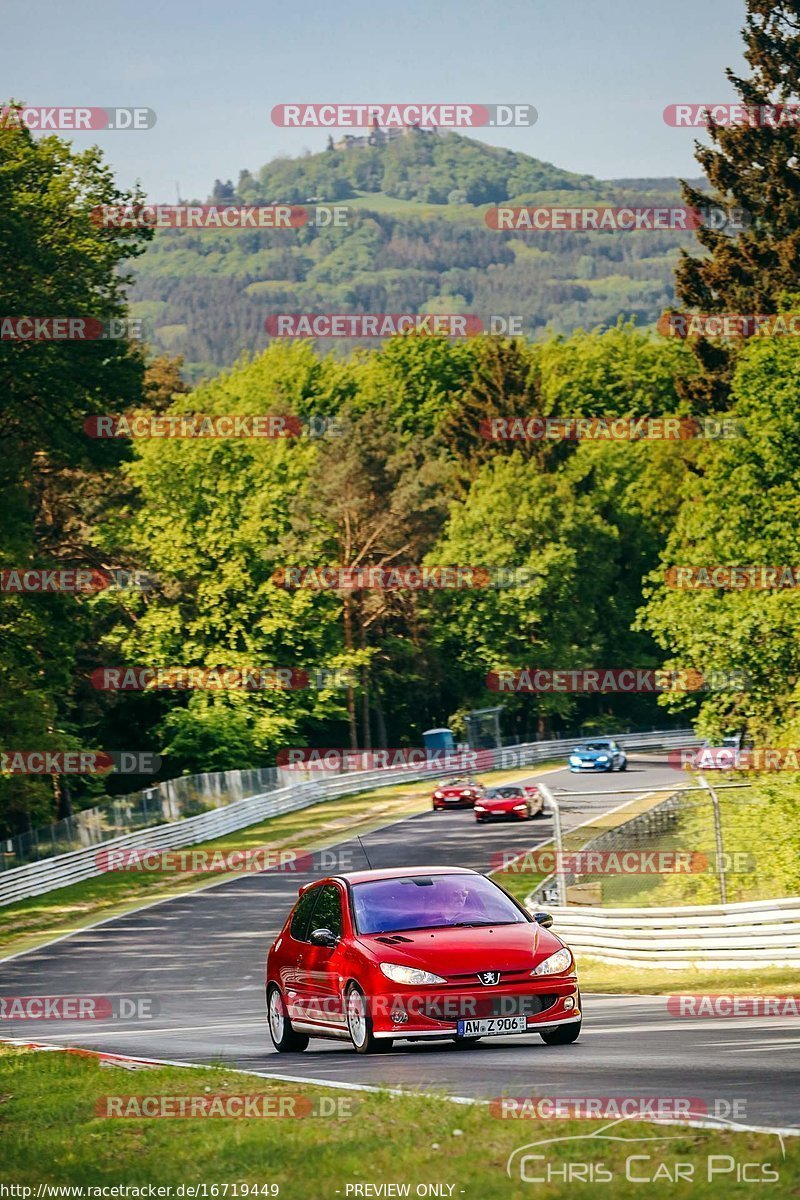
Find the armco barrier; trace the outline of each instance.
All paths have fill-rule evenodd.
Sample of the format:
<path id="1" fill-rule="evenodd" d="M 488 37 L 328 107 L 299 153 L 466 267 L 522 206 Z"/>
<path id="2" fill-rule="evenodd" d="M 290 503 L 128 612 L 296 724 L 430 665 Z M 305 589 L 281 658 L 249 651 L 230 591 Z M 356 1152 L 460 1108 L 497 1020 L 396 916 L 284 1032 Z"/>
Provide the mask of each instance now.
<path id="1" fill-rule="evenodd" d="M 162 849 L 186 848 L 246 827 L 269 817 L 294 811 L 348 794 L 354 794 L 406 780 L 410 782 L 454 773 L 452 767 L 437 770 L 398 767 L 389 769 L 347 773 L 269 791 L 178 821 L 147 828 L 85 848 L 7 870 L 0 875 L 0 906 L 70 885 L 105 873 L 98 861 L 99 852 L 126 846 Z M 561 756 L 580 739 L 532 743 L 481 752 L 483 770 L 530 765 Z M 628 750 L 654 750 L 699 744 L 692 730 L 616 735 L 616 740 Z"/>
<path id="2" fill-rule="evenodd" d="M 800 967 L 800 897 L 722 905 L 688 906 L 679 908 L 598 908 L 579 906 L 546 906 L 554 919 L 554 930 L 572 950 L 604 962 L 648 968 L 686 969 L 734 969 L 750 967 Z"/>

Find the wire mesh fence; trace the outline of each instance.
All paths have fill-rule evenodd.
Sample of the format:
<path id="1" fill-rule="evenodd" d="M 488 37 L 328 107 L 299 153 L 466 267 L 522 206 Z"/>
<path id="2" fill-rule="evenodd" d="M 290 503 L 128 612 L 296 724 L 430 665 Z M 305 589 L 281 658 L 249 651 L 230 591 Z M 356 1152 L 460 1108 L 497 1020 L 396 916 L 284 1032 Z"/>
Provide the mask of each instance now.
<path id="1" fill-rule="evenodd" d="M 746 787 L 742 781 L 711 782 L 719 808 L 715 816 L 715 797 L 710 790 L 700 789 L 638 799 L 620 810 L 587 816 L 592 806 L 601 803 L 603 798 L 563 794 L 556 797 L 562 815 L 562 852 L 559 857 L 554 845 L 530 858 L 531 888 L 538 902 L 555 902 L 558 892 L 555 877 L 560 866 L 568 904 L 637 908 L 744 902 L 800 894 L 800 781 L 759 779 Z"/>
<path id="2" fill-rule="evenodd" d="M 105 842 L 124 834 L 193 816 L 277 788 L 279 781 L 277 768 L 269 767 L 255 770 L 235 770 L 181 777 L 165 781 L 143 791 L 120 797 L 51 824 L 24 832 L 0 841 L 0 871 Z"/>

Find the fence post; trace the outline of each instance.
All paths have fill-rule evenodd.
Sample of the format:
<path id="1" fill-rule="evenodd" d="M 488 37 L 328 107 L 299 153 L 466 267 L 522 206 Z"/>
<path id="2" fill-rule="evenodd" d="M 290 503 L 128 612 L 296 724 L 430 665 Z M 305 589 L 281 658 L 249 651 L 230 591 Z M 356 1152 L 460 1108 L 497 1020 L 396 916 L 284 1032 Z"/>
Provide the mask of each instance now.
<path id="1" fill-rule="evenodd" d="M 554 833 L 554 838 L 556 849 L 556 879 L 560 905 L 567 906 L 567 896 L 566 877 L 564 871 L 564 862 L 561 817 L 559 805 L 552 792 L 545 784 L 537 783 L 538 788 L 553 813 Z"/>
<path id="2" fill-rule="evenodd" d="M 720 887 L 720 899 L 722 904 L 727 904 L 727 892 L 723 845 L 719 802 L 717 794 L 702 773 L 698 778 L 700 783 L 709 793 L 712 801 L 714 817 L 716 848 Z"/>

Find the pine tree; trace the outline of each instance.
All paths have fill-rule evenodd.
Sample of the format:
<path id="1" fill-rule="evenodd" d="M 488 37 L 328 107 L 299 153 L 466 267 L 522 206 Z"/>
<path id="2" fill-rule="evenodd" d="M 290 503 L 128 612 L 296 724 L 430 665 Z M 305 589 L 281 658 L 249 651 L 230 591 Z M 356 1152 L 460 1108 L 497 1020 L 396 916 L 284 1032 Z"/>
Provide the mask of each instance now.
<path id="1" fill-rule="evenodd" d="M 696 236 L 709 255 L 697 258 L 684 251 L 676 273 L 676 290 L 684 306 L 702 312 L 773 313 L 780 310 L 782 295 L 800 290 L 800 111 L 786 110 L 775 124 L 760 120 L 722 127 L 709 122 L 710 147 L 697 144 L 696 155 L 712 188 L 711 195 L 683 183 L 684 200 L 700 211 L 716 205 L 729 214 L 743 209 L 746 217 L 736 235 L 704 224 Z M 748 110 L 799 104 L 800 96 L 800 0 L 748 0 L 744 34 L 746 59 L 753 71 L 750 79 L 739 78 L 729 68 L 725 73 Z M 703 369 L 698 379 L 684 382 L 682 390 L 698 407 L 724 407 L 735 352 L 728 343 L 698 338 L 693 347 Z"/>

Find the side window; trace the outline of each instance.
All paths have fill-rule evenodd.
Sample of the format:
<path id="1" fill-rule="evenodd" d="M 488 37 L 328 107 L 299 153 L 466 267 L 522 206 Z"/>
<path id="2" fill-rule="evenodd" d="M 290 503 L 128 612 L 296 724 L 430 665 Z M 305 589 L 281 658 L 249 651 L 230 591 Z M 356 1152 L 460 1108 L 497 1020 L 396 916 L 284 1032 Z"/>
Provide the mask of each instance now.
<path id="1" fill-rule="evenodd" d="M 343 926 L 341 893 L 335 885 L 325 885 L 319 891 L 319 897 L 313 911 L 309 930 L 324 928 L 328 929 L 338 937 L 342 936 Z"/>
<path id="2" fill-rule="evenodd" d="M 290 930 L 291 937 L 296 940 L 303 941 L 307 940 L 309 920 L 314 905 L 322 889 L 317 887 L 304 892 L 297 903 L 291 923 Z"/>

